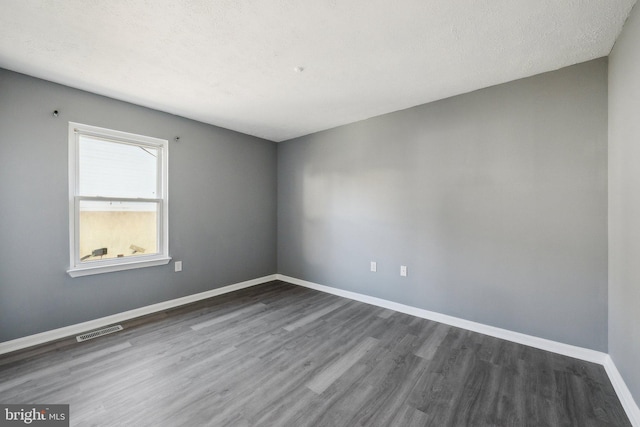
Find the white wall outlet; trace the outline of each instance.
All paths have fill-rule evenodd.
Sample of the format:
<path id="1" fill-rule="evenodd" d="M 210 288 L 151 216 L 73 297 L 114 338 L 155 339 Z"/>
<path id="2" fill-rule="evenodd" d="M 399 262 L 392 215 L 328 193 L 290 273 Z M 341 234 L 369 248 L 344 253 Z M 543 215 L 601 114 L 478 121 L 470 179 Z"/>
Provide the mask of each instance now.
<path id="1" fill-rule="evenodd" d="M 400 275 L 406 277 L 407 275 L 407 266 L 400 266 Z"/>
<path id="2" fill-rule="evenodd" d="M 377 272 L 377 263 L 375 261 L 371 261 L 370 264 L 370 271 L 373 272 Z"/>
<path id="3" fill-rule="evenodd" d="M 182 261 L 176 261 L 175 264 L 175 272 L 179 272 L 182 271 Z"/>

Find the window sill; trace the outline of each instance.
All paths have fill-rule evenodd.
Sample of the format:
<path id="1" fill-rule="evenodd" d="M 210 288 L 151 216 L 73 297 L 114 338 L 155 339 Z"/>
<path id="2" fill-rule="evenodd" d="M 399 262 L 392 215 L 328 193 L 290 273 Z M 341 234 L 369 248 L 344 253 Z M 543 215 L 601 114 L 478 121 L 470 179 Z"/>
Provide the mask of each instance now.
<path id="1" fill-rule="evenodd" d="M 162 258 L 157 258 L 150 260 L 143 260 L 124 263 L 105 265 L 84 266 L 70 269 L 66 272 L 73 278 L 78 277 L 112 272 L 135 269 L 154 266 L 165 265 L 171 261 L 171 257 L 164 257 Z"/>

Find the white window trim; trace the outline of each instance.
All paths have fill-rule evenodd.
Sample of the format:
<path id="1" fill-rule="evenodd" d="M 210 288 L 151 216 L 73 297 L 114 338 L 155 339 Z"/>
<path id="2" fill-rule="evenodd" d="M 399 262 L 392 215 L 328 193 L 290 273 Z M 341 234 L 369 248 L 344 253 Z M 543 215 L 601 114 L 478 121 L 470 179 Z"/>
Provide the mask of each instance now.
<path id="1" fill-rule="evenodd" d="M 69 233 L 70 267 L 67 273 L 72 277 L 76 277 L 169 264 L 170 261 L 168 243 L 168 141 L 161 139 L 82 124 L 69 121 Z M 116 258 L 104 260 L 95 260 L 88 263 L 80 263 L 79 256 L 79 210 L 77 206 L 80 200 L 98 200 L 102 198 L 78 196 L 79 184 L 78 180 L 79 168 L 79 135 L 89 135 L 139 145 L 146 145 L 158 149 L 158 181 L 161 186 L 158 199 L 140 199 L 138 200 L 160 203 L 158 227 L 158 241 L 159 254 L 141 255 L 132 258 Z M 117 200 L 115 196 L 106 200 Z"/>

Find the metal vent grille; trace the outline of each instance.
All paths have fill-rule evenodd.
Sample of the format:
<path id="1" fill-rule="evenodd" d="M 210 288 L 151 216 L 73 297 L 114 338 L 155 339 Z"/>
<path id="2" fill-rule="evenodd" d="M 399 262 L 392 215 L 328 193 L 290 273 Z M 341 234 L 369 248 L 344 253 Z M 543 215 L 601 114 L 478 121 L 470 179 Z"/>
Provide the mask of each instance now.
<path id="1" fill-rule="evenodd" d="M 77 342 L 81 342 L 102 336 L 108 334 L 123 330 L 123 327 L 120 325 L 111 326 L 83 334 L 76 337 Z"/>

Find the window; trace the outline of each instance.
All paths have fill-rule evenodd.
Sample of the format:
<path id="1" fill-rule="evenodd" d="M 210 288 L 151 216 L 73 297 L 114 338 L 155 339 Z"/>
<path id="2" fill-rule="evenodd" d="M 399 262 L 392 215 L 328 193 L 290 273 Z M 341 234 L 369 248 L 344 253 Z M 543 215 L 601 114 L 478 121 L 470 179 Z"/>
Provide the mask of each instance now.
<path id="1" fill-rule="evenodd" d="M 69 122 L 70 268 L 67 272 L 73 277 L 165 264 L 170 261 L 168 254 L 168 195 L 167 188 L 168 142 L 165 140 Z"/>

